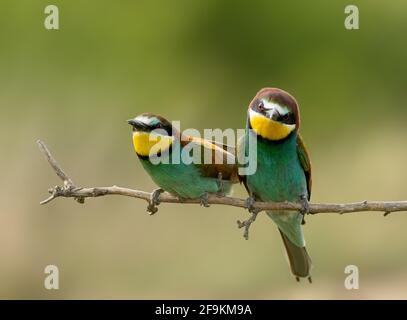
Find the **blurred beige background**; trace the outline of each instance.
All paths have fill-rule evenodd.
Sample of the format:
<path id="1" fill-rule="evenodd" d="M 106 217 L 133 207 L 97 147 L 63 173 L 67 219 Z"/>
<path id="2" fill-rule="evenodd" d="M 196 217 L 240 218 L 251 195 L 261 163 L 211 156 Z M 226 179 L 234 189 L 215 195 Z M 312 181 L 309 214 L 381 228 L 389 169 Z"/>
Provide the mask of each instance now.
<path id="1" fill-rule="evenodd" d="M 47 195 L 46 189 L 60 183 L 36 147 L 35 139 L 42 138 L 75 182 L 81 186 L 119 185 L 151 191 L 154 187 L 132 151 L 130 129 L 124 120 L 143 112 L 150 111 L 181 122 L 184 128 L 243 128 L 247 105 L 258 89 L 265 86 L 276 86 L 291 92 L 300 103 L 303 122 L 302 131 L 313 160 L 314 183 L 312 200 L 316 202 L 343 202 L 361 200 L 407 200 L 406 91 L 407 69 L 405 34 L 407 30 L 407 4 L 402 0 L 379 2 L 352 1 L 360 9 L 360 31 L 346 31 L 343 25 L 347 1 L 190 1 L 51 1 L 60 9 L 60 31 L 46 31 L 43 25 L 45 6 L 52 3 L 38 0 L 2 0 L 0 6 L 0 140 L 2 145 L 0 195 L 0 298 L 112 298 L 139 299 L 168 298 L 321 299 L 407 298 L 407 215 L 397 212 L 385 218 L 380 213 L 361 213 L 342 216 L 325 214 L 309 217 L 305 229 L 307 244 L 315 266 L 313 273 L 314 284 L 296 283 L 289 273 L 278 232 L 268 217 L 261 216 L 251 230 L 251 239 L 245 242 L 235 220 L 248 216 L 243 209 L 216 206 L 206 209 L 200 207 L 164 204 L 154 217 L 147 216 L 144 201 L 121 197 L 90 199 L 82 206 L 69 199 L 59 199 L 45 206 L 38 205 Z M 49 264 L 58 265 L 60 272 L 60 290 L 51 292 L 44 289 L 44 267 Z M 349 291 L 344 288 L 344 267 L 350 264 L 358 265 L 360 273 L 360 290 Z M 237 188 L 235 195 L 245 197 L 244 190 Z"/>

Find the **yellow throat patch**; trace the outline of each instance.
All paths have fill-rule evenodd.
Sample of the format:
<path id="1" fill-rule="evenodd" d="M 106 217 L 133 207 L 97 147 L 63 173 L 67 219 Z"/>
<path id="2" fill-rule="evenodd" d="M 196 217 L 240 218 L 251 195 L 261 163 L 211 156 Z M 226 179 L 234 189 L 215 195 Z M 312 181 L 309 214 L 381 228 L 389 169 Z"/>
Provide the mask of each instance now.
<path id="1" fill-rule="evenodd" d="M 141 132 L 135 131 L 137 132 L 133 132 L 133 143 L 134 149 L 137 154 L 141 156 L 150 156 L 150 151 L 152 155 L 156 155 L 160 152 L 163 152 L 168 149 L 171 145 L 173 140 L 173 136 L 166 136 L 148 132 Z"/>
<path id="2" fill-rule="evenodd" d="M 285 124 L 275 121 L 257 113 L 250 113 L 250 123 L 252 128 L 257 134 L 266 139 L 276 141 L 281 140 L 287 137 L 291 132 L 295 130 L 296 124 Z"/>

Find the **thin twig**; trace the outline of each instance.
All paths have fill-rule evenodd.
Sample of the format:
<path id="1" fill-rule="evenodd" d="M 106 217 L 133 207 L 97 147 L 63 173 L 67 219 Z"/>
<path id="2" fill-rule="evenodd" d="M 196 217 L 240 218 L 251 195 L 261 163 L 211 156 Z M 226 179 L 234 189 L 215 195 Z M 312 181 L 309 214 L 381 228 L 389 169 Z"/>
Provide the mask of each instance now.
<path id="1" fill-rule="evenodd" d="M 64 183 L 64 185 L 71 186 L 75 185 L 74 184 L 73 182 L 67 175 L 59 165 L 55 159 L 50 152 L 45 143 L 40 140 L 37 140 L 37 143 L 41 152 L 46 156 L 47 160 L 58 176 Z"/>
<path id="2" fill-rule="evenodd" d="M 237 220 L 238 228 L 244 228 L 244 230 L 243 237 L 247 240 L 249 240 L 249 230 L 251 226 L 255 221 L 259 212 L 260 211 L 253 211 L 255 212 L 251 212 L 251 217 L 246 220 L 243 221 Z"/>

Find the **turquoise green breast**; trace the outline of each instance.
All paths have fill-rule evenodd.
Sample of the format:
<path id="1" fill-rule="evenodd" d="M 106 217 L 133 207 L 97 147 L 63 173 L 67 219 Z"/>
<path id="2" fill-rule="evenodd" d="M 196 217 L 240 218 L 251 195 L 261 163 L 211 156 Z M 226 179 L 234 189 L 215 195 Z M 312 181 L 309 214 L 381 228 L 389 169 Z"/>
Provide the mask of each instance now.
<path id="1" fill-rule="evenodd" d="M 168 192 L 183 198 L 192 198 L 190 199 L 198 198 L 206 192 L 211 193 L 215 193 L 219 191 L 219 187 L 217 181 L 217 179 L 209 177 L 203 177 L 200 168 L 194 164 L 187 164 L 181 163 L 177 164 L 167 163 L 162 163 L 155 165 L 150 162 L 148 158 L 140 158 L 141 163 L 152 179 L 158 186 Z M 226 191 L 231 188 L 228 184 L 224 186 Z"/>
<path id="2" fill-rule="evenodd" d="M 307 188 L 305 175 L 300 163 L 297 153 L 297 136 L 294 134 L 282 142 L 274 142 L 259 138 L 257 144 L 257 169 L 254 175 L 247 176 L 247 183 L 252 192 L 265 201 L 269 200 L 274 201 L 298 201 L 301 195 L 307 196 Z"/>

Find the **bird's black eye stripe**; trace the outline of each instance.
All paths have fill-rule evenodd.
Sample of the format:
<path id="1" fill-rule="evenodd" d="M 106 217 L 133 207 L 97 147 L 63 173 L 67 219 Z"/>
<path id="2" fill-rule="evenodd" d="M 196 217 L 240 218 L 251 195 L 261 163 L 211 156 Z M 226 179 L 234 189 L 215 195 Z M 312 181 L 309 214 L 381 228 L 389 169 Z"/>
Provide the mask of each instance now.
<path id="1" fill-rule="evenodd" d="M 162 123 L 158 123 L 158 124 L 154 126 L 156 127 L 153 129 L 160 129 L 166 131 L 169 136 L 173 135 L 172 134 L 172 127 L 171 125 L 167 125 Z"/>
<path id="2" fill-rule="evenodd" d="M 294 113 L 290 112 L 284 115 L 281 115 L 279 119 L 278 120 L 283 123 L 288 124 L 295 124 L 295 117 Z"/>
<path id="3" fill-rule="evenodd" d="M 253 110 L 261 113 L 262 111 L 263 113 L 265 109 L 264 104 L 261 100 L 257 100 L 253 103 L 252 108 Z"/>

